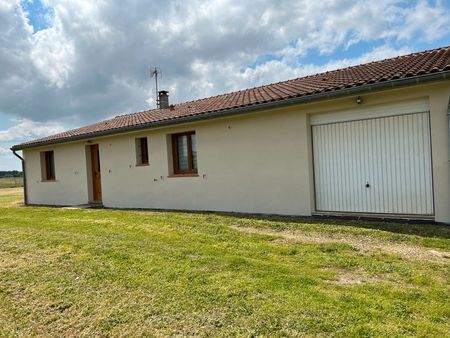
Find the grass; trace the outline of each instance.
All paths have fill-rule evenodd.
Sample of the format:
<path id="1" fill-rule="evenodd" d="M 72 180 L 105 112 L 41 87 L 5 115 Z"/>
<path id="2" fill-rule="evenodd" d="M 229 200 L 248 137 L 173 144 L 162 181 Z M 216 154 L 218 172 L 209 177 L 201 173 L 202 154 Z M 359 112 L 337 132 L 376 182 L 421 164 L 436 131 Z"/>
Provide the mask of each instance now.
<path id="1" fill-rule="evenodd" d="M 0 189 L 7 188 L 23 187 L 23 179 L 20 177 L 0 177 Z"/>
<path id="2" fill-rule="evenodd" d="M 391 337 L 412 336 L 448 337 L 450 330 L 450 227 L 431 225 L 414 225 L 343 221 L 317 221 L 286 218 L 265 218 L 210 214 L 29 207 L 19 207 L 21 189 L 2 189 L 0 193 L 0 336 L 187 336 L 387 336 Z"/>

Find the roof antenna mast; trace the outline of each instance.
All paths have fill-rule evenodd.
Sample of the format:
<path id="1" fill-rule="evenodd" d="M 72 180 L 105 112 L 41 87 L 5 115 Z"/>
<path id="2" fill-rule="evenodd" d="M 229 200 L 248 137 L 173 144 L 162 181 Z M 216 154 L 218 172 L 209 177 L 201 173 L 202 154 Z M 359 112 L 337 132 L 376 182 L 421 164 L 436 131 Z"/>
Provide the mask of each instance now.
<path id="1" fill-rule="evenodd" d="M 155 77 L 155 95 L 157 107 L 158 109 L 160 106 L 158 91 L 158 77 L 161 78 L 162 78 L 162 74 L 161 69 L 157 67 L 153 67 L 150 71 L 151 78 Z"/>

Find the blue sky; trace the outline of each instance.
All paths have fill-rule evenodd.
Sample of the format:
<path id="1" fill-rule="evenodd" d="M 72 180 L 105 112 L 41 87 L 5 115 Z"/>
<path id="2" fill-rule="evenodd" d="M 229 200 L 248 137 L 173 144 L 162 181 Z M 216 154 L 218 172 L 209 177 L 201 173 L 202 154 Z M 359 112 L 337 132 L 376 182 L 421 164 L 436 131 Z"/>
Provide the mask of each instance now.
<path id="1" fill-rule="evenodd" d="M 22 0 L 20 4 L 23 10 L 27 13 L 26 15 L 32 27 L 34 32 L 37 32 L 44 29 L 51 27 L 54 16 L 54 11 L 52 7 L 48 5 L 43 4 L 43 2 L 38 0 Z"/>
<path id="2" fill-rule="evenodd" d="M 329 0 L 325 1 L 281 0 L 277 2 L 262 0 L 251 2 L 232 0 L 151 1 L 135 0 L 123 11 L 123 2 L 107 2 L 67 0 L 10 0 L 0 5 L 0 29 L 2 41 L 0 48 L 0 170 L 20 169 L 20 163 L 7 151 L 11 145 L 121 114 L 150 108 L 155 106 L 153 82 L 149 76 L 149 68 L 156 65 L 164 71 L 160 87 L 169 90 L 172 102 L 180 102 L 269 83 L 427 49 L 450 45 L 450 0 L 434 1 L 379 0 L 370 2 L 359 0 Z"/>

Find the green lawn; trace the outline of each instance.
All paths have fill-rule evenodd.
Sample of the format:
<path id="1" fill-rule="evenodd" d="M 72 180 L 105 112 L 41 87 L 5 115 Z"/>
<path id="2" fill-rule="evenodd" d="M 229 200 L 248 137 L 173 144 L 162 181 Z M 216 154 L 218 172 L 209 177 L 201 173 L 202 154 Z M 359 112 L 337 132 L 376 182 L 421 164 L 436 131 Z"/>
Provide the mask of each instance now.
<path id="1" fill-rule="evenodd" d="M 19 207 L 21 189 L 2 189 L 0 193 L 0 336 L 215 336 L 421 336 L 446 337 L 450 332 L 450 227 L 430 225 L 412 225 L 341 221 L 304 221 L 286 218 L 264 218 L 209 214 L 30 207 Z"/>

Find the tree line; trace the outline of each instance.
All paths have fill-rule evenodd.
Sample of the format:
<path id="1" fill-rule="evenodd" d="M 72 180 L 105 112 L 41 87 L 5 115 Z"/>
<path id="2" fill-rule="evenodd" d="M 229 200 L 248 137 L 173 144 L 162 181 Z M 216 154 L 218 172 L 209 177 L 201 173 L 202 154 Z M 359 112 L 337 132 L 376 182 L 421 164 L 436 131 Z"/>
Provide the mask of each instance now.
<path id="1" fill-rule="evenodd" d="M 23 175 L 24 174 L 20 171 L 14 170 L 10 171 L 0 171 L 0 177 L 22 177 Z"/>

